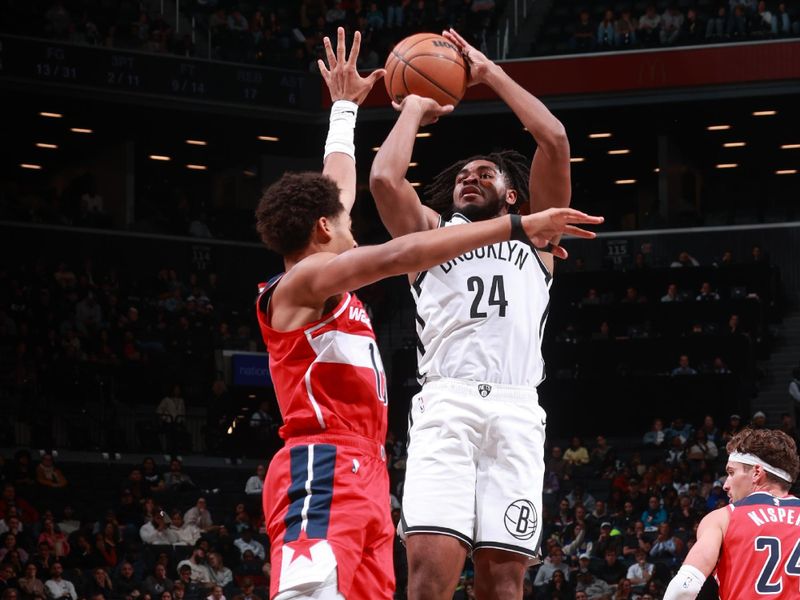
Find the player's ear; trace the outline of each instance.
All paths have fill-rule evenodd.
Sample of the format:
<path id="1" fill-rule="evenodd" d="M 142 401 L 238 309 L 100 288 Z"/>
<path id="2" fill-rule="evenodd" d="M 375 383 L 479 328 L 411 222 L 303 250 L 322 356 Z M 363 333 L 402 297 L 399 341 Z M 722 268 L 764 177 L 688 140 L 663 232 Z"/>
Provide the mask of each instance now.
<path id="1" fill-rule="evenodd" d="M 333 225 L 329 219 L 323 216 L 319 218 L 315 224 L 312 234 L 312 239 L 320 244 L 325 244 L 331 241 L 333 234 Z"/>
<path id="2" fill-rule="evenodd" d="M 517 201 L 518 197 L 516 190 L 512 189 L 508 189 L 506 192 L 506 200 L 507 204 L 511 205 L 515 205 Z"/>

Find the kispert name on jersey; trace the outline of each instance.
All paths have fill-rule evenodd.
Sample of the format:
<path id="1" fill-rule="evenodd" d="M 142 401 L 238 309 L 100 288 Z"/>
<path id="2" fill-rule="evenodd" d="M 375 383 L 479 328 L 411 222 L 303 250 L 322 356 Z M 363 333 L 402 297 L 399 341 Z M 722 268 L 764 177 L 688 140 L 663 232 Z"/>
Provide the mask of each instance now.
<path id="1" fill-rule="evenodd" d="M 412 287 L 412 294 L 416 303 L 418 374 L 421 384 L 427 379 L 442 377 L 501 384 L 534 387 L 544 379 L 544 363 L 541 352 L 541 342 L 549 308 L 551 276 L 532 245 L 517 241 L 505 241 L 473 250 L 418 275 Z M 470 222 L 457 212 L 451 219 L 440 224 L 445 227 Z"/>

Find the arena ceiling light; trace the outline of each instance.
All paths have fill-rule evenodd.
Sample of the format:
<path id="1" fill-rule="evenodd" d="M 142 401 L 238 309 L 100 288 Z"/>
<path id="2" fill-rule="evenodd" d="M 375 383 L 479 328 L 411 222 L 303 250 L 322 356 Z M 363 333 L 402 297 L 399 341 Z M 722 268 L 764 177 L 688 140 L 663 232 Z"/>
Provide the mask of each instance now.
<path id="1" fill-rule="evenodd" d="M 148 156 L 151 160 L 160 161 L 170 161 L 172 157 L 165 155 L 160 155 L 152 154 Z"/>
<path id="2" fill-rule="evenodd" d="M 570 157 L 570 163 L 581 163 L 586 161 L 585 157 Z"/>
<path id="3" fill-rule="evenodd" d="M 420 187 L 421 185 L 421 183 L 419 182 L 412 182 L 411 185 L 413 187 Z"/>
<path id="4" fill-rule="evenodd" d="M 718 169 L 730 169 L 739 167 L 738 163 L 721 163 L 716 165 L 717 170 Z"/>
<path id="5" fill-rule="evenodd" d="M 196 146 L 207 146 L 207 142 L 202 140 L 190 139 L 186 139 L 185 142 L 186 144 Z"/>
<path id="6" fill-rule="evenodd" d="M 653 170 L 654 173 L 660 173 L 660 171 L 661 171 L 659 167 L 655 167 Z"/>
<path id="7" fill-rule="evenodd" d="M 373 147 L 370 149 L 374 152 L 378 152 L 380 149 L 380 147 L 378 146 L 374 147 Z"/>
<path id="8" fill-rule="evenodd" d="M 626 155 L 630 153 L 630 149 L 615 149 L 613 150 L 609 150 L 608 153 L 610 155 Z"/>
<path id="9" fill-rule="evenodd" d="M 773 116 L 777 114 L 777 110 L 759 110 L 761 111 L 756 111 L 752 112 L 753 117 L 754 116 Z"/>
<path id="10" fill-rule="evenodd" d="M 601 139 L 608 138 L 612 137 L 612 133 L 608 132 L 598 132 L 596 133 L 590 133 L 588 137 L 591 139 Z"/>
<path id="11" fill-rule="evenodd" d="M 781 169 L 783 170 L 779 170 L 775 171 L 775 174 L 780 175 L 793 175 L 798 173 L 798 169 Z"/>
<path id="12" fill-rule="evenodd" d="M 76 133 L 85 134 L 89 134 L 93 133 L 93 130 L 88 128 L 82 128 L 74 127 L 69 129 L 71 130 L 69 131 Z"/>
<path id="13" fill-rule="evenodd" d="M 417 167 L 419 163 L 417 162 L 410 162 L 408 165 L 409 168 L 413 167 Z"/>
<path id="14" fill-rule="evenodd" d="M 38 142 L 34 144 L 36 147 L 46 149 L 57 149 L 59 145 L 51 143 Z"/>
<path id="15" fill-rule="evenodd" d="M 427 138 L 431 137 L 432 134 L 429 132 L 418 132 L 416 135 L 417 138 Z"/>
<path id="16" fill-rule="evenodd" d="M 20 167 L 24 169 L 33 170 L 41 170 L 42 166 L 38 164 L 30 163 L 20 163 Z"/>
<path id="17" fill-rule="evenodd" d="M 615 180 L 615 184 L 620 185 L 627 185 L 634 184 L 638 181 L 635 179 L 617 179 L 619 180 Z"/>
<path id="18" fill-rule="evenodd" d="M 746 146 L 746 142 L 727 142 L 723 144 L 724 149 L 725 148 L 735 148 L 744 147 Z"/>
<path id="19" fill-rule="evenodd" d="M 720 131 L 732 129 L 730 128 L 732 127 L 728 124 L 719 124 L 717 125 L 711 125 L 706 128 L 709 131 Z"/>
<path id="20" fill-rule="evenodd" d="M 787 150 L 788 149 L 800 149 L 800 144 L 783 144 L 782 146 L 781 144 L 781 149 Z"/>
<path id="21" fill-rule="evenodd" d="M 248 169 L 245 169 L 243 172 L 244 175 L 248 177 L 254 177 L 256 176 L 256 172 L 253 171 Z"/>
<path id="22" fill-rule="evenodd" d="M 39 112 L 39 115 L 43 117 L 50 118 L 62 118 L 64 114 L 58 113 L 41 111 L 43 112 Z"/>
<path id="23" fill-rule="evenodd" d="M 261 141 L 274 142 L 278 142 L 280 138 L 276 136 L 259 135 L 257 139 Z"/>
<path id="24" fill-rule="evenodd" d="M 207 166 L 206 165 L 194 164 L 187 164 L 186 167 L 191 170 L 196 170 L 203 171 L 207 170 Z"/>

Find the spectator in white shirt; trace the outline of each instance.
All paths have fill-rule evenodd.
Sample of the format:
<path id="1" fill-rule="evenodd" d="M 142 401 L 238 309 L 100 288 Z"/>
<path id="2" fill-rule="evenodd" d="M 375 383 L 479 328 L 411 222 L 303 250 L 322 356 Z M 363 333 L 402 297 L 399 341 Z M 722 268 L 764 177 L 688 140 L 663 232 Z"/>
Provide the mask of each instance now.
<path id="1" fill-rule="evenodd" d="M 197 526 L 201 532 L 205 532 L 215 528 L 211 515 L 207 508 L 205 498 L 199 497 L 195 506 L 189 509 L 185 514 L 183 518 L 185 523 Z"/>
<path id="2" fill-rule="evenodd" d="M 246 550 L 251 550 L 255 556 L 261 560 L 265 560 L 265 550 L 263 545 L 252 537 L 252 528 L 247 528 L 241 531 L 241 537 L 234 540 L 234 544 L 240 551 L 242 556 Z"/>
<path id="3" fill-rule="evenodd" d="M 45 590 L 47 595 L 50 600 L 77 600 L 78 595 L 74 586 L 71 582 L 62 579 L 63 567 L 58 561 L 51 566 L 50 573 L 51 578 L 45 582 Z"/>
<path id="4" fill-rule="evenodd" d="M 157 509 L 152 520 L 145 523 L 140 529 L 139 534 L 141 539 L 145 544 L 156 545 L 170 545 L 178 543 L 178 538 L 167 524 L 161 511 Z"/>
<path id="5" fill-rule="evenodd" d="M 629 567 L 626 578 L 630 580 L 634 590 L 638 592 L 643 591 L 646 585 L 654 573 L 654 564 L 646 562 L 647 555 L 643 549 L 637 549 L 635 553 L 635 563 Z"/>
<path id="6" fill-rule="evenodd" d="M 202 535 L 202 531 L 195 525 L 185 522 L 182 514 L 179 509 L 173 509 L 169 519 L 169 527 L 171 534 L 175 539 L 175 545 L 193 546 L 198 542 Z"/>
<path id="7" fill-rule="evenodd" d="M 195 547 L 193 552 L 190 558 L 179 562 L 178 567 L 178 572 L 187 565 L 191 570 L 191 582 L 203 585 L 209 585 L 211 582 L 210 572 L 206 564 L 205 553 L 202 547 Z"/>
<path id="8" fill-rule="evenodd" d="M 263 484 L 265 476 L 265 467 L 262 465 L 258 465 L 256 469 L 256 473 L 249 478 L 246 483 L 245 492 L 248 495 L 261 495 L 263 488 Z"/>
<path id="9" fill-rule="evenodd" d="M 231 570 L 224 566 L 222 555 L 216 552 L 211 552 L 208 556 L 208 563 L 210 578 L 213 584 L 223 588 L 233 582 L 233 575 Z"/>

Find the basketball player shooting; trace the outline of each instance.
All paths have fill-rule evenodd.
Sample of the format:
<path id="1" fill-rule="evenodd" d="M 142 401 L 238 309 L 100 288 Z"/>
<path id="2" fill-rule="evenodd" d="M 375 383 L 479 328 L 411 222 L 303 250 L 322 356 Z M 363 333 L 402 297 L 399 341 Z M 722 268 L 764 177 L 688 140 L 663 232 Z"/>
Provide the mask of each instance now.
<path id="1" fill-rule="evenodd" d="M 539 406 L 536 387 L 545 377 L 540 343 L 548 312 L 554 260 L 552 248 L 516 240 L 486 247 L 409 275 L 417 310 L 418 372 L 423 390 L 412 399 L 410 436 L 400 532 L 405 537 L 409 564 L 409 600 L 452 599 L 467 552 L 473 550 L 476 596 L 481 599 L 521 599 L 524 573 L 530 561 L 537 558 L 542 534 L 541 510 L 546 412 Z M 382 220 L 393 237 L 437 229 L 447 231 L 458 224 L 506 219 L 529 202 L 532 214 L 570 204 L 570 149 L 564 127 L 541 102 L 451 29 L 442 35 L 460 49 L 469 67 L 469 85 L 486 84 L 510 107 L 538 144 L 531 164 L 520 154 L 511 150 L 459 160 L 440 173 L 426 189 L 430 206 L 423 205 L 406 177 L 417 130 L 453 109 L 412 94 L 394 107 L 401 115 L 377 154 L 371 170 L 370 186 Z"/>
<path id="2" fill-rule="evenodd" d="M 731 439 L 727 445 L 729 456 L 726 468 L 727 476 L 724 487 L 732 503 L 705 516 L 699 525 L 696 542 L 688 554 L 682 566 L 667 588 L 664 600 L 695 600 L 707 577 L 716 571 L 721 600 L 741 600 L 751 598 L 784 600 L 800 598 L 800 499 L 787 494 L 800 470 L 800 462 L 794 440 L 781 430 L 746 429 Z"/>
<path id="3" fill-rule="evenodd" d="M 595 235 L 569 223 L 599 224 L 603 220 L 566 208 L 413 234 L 379 246 L 355 247 L 349 214 L 356 194 L 354 131 L 359 105 L 383 73 L 382 69 L 362 79 L 355 70 L 361 34 L 356 33 L 349 57 L 345 57 L 344 29 L 339 28 L 336 54 L 326 37 L 325 46 L 329 66 L 319 65 L 333 102 L 322 173 L 287 173 L 264 191 L 256 212 L 257 228 L 265 244 L 284 257 L 285 273 L 273 279 L 257 298 L 257 317 L 269 355 L 270 370 L 284 424 L 279 433 L 286 443 L 270 463 L 263 494 L 264 514 L 271 545 L 270 599 L 279 600 L 387 600 L 393 597 L 392 554 L 394 531 L 390 513 L 388 477 L 383 446 L 387 427 L 387 402 L 385 376 L 370 320 L 352 290 L 390 276 L 425 270 L 475 249 L 512 239 L 539 244 L 554 242 L 565 232 L 589 238 Z M 565 250 L 555 247 L 561 257 Z"/>

